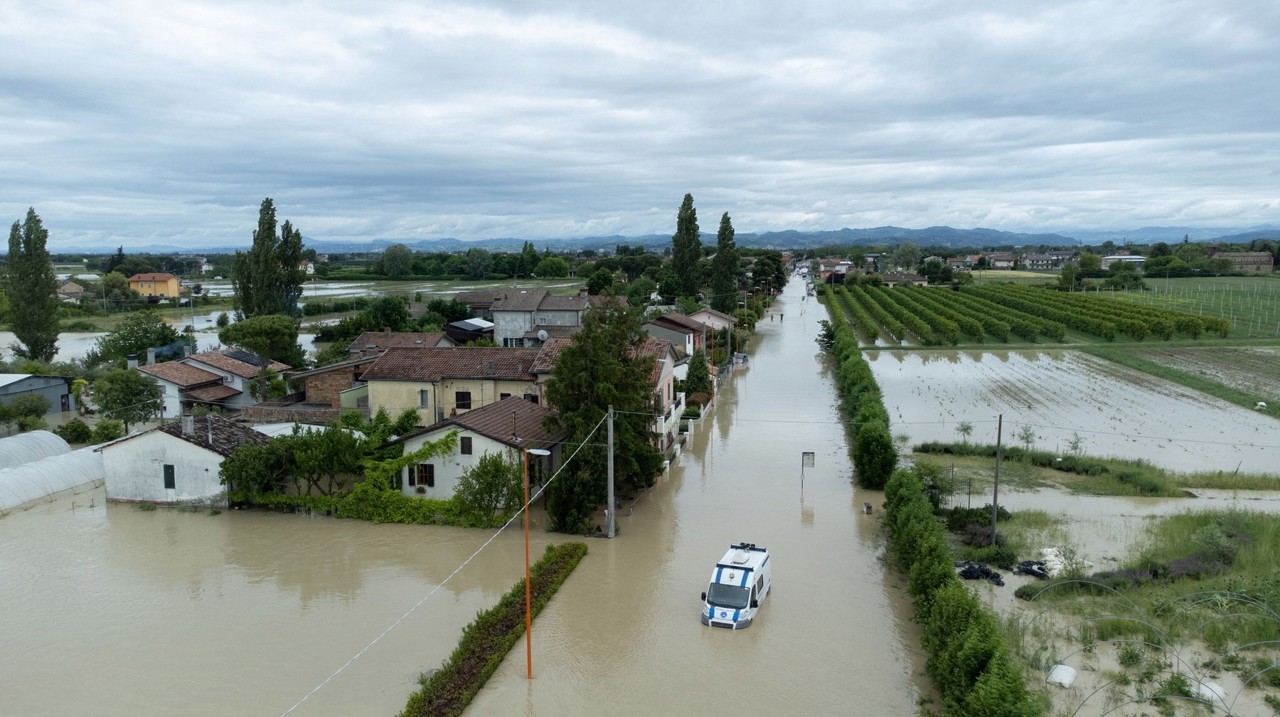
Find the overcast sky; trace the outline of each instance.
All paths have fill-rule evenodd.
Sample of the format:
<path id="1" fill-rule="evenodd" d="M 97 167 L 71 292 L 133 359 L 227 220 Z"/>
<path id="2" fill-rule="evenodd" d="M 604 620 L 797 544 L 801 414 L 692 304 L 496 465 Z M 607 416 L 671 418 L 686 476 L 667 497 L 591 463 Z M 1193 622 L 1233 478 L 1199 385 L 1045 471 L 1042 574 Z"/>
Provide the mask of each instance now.
<path id="1" fill-rule="evenodd" d="M 713 233 L 726 210 L 739 232 L 940 225 L 1032 231 L 1133 228 L 1152 225 L 1243 227 L 1280 221 L 1280 4 L 1274 0 L 1038 2 L 869 1 L 677 3 L 660 0 L 509 2 L 245 2 L 0 0 L 0 218 L 6 227 L 34 205 L 57 246 L 247 245 L 265 196 L 310 239 L 345 240 L 671 234 L 683 194 L 693 193 L 702 230 Z"/>

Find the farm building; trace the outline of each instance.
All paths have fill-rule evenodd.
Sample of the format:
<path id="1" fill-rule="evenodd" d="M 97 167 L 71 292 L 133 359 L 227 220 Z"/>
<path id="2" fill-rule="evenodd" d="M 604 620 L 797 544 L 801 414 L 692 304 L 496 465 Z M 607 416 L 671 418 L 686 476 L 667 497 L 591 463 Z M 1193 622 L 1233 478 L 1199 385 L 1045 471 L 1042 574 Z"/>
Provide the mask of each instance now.
<path id="1" fill-rule="evenodd" d="M 28 374 L 0 373 L 0 403 L 8 404 L 18 396 L 32 394 L 43 396 L 50 402 L 50 413 L 74 410 L 75 406 L 74 398 L 70 392 L 71 379 L 66 377 Z"/>
<path id="2" fill-rule="evenodd" d="M 223 459 L 243 444 L 265 444 L 270 440 L 267 436 L 217 415 L 187 416 L 146 432 L 135 434 L 99 447 L 104 464 L 107 499 L 114 501 L 209 505 L 226 505 L 226 489 L 220 480 L 220 468 Z"/>

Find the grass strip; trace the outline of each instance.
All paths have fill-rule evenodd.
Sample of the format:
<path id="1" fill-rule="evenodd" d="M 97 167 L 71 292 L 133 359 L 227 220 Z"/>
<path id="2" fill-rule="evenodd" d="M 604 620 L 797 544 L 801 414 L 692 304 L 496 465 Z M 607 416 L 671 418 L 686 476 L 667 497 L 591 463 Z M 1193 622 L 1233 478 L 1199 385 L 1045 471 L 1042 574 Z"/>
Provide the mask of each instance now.
<path id="1" fill-rule="evenodd" d="M 421 679 L 421 689 L 411 695 L 400 717 L 455 716 L 463 712 L 525 631 L 524 610 L 524 582 L 523 578 L 493 607 L 478 614 L 476 619 L 464 628 L 458 646 L 437 672 Z M 536 617 L 587 553 L 587 546 L 583 543 L 567 543 L 560 545 L 548 546 L 544 554 L 531 569 L 532 614 Z"/>
<path id="2" fill-rule="evenodd" d="M 1186 387 L 1221 399 L 1244 408 L 1254 409 L 1258 401 L 1255 395 L 1191 374 L 1167 367 L 1146 359 L 1141 358 L 1119 348 L 1099 346 L 1079 347 L 1083 352 Z M 1268 407 L 1257 412 L 1280 419 L 1280 405 L 1268 405 Z"/>

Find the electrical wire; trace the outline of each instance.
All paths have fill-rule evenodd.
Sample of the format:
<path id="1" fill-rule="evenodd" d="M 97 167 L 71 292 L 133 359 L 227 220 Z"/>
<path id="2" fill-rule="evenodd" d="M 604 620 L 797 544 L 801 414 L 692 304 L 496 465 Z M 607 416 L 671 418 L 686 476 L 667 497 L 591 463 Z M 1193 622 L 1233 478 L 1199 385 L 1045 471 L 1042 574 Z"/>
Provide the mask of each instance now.
<path id="1" fill-rule="evenodd" d="M 573 460 L 586 442 L 607 420 L 607 415 L 598 422 L 577 450 L 567 458 L 520 510 L 515 513 L 451 573 L 372 640 L 305 695 L 299 701 L 282 713 L 280 717 L 285 717 L 292 713 L 390 633 L 469 564 L 484 550 L 507 528 L 528 509 L 531 504 L 544 493 L 547 488 Z"/>

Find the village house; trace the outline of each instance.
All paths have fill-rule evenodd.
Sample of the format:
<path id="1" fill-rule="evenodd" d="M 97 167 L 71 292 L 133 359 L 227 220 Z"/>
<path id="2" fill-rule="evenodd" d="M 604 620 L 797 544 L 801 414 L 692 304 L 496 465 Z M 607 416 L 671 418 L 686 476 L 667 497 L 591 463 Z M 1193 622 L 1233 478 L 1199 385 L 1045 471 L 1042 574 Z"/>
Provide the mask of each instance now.
<path id="1" fill-rule="evenodd" d="M 912 273 L 886 272 L 880 276 L 883 283 L 886 287 L 907 286 L 927 286 L 928 281 L 926 277 Z"/>
<path id="2" fill-rule="evenodd" d="M 516 397 L 508 398 L 450 418 L 397 439 L 392 444 L 402 444 L 406 454 L 419 450 L 427 443 L 438 441 L 456 430 L 458 442 L 452 454 L 434 458 L 427 462 L 406 466 L 401 473 L 398 487 L 405 496 L 446 500 L 454 496 L 459 478 L 476 466 L 485 454 L 502 455 L 509 461 L 520 465 L 524 449 L 539 449 L 551 451 L 549 456 L 529 455 L 530 476 L 550 476 L 561 460 L 563 435 L 548 431 L 543 423 L 551 412 L 548 408 Z"/>
<path id="3" fill-rule="evenodd" d="M 139 273 L 128 278 L 130 290 L 134 291 L 145 297 L 151 298 L 155 297 L 162 298 L 179 298 L 181 286 L 179 279 L 174 275 L 166 273 Z"/>
<path id="4" fill-rule="evenodd" d="M 1052 255 L 1045 253 L 1029 253 L 1022 257 L 1023 268 L 1033 271 L 1042 271 L 1058 269 L 1062 265 Z"/>
<path id="5" fill-rule="evenodd" d="M 344 411 L 356 411 L 368 416 L 368 392 L 361 376 L 377 360 L 376 356 L 358 356 L 345 361 L 307 370 L 287 372 L 286 377 L 290 393 L 281 398 L 245 407 L 240 416 L 255 423 L 282 422 L 315 425 L 324 425 L 338 420 Z"/>
<path id="6" fill-rule="evenodd" d="M 707 343 L 707 325 L 677 312 L 669 312 L 643 323 L 642 327 L 650 336 L 669 341 L 674 348 L 676 355 L 681 358 L 687 358 L 698 350 L 705 350 Z"/>
<path id="7" fill-rule="evenodd" d="M 1010 252 L 993 252 L 985 255 L 988 261 L 989 268 L 999 270 L 1012 270 L 1014 266 L 1016 259 L 1015 255 Z"/>
<path id="8" fill-rule="evenodd" d="M 409 408 L 418 412 L 420 425 L 429 425 L 496 402 L 510 396 L 521 397 L 536 403 L 541 402 L 541 388 L 532 369 L 540 348 L 505 349 L 492 347 L 452 347 L 418 348 L 394 347 L 386 350 L 360 377 L 367 385 L 369 410 L 374 413 L 383 408 L 394 417 Z"/>
<path id="9" fill-rule="evenodd" d="M 493 340 L 501 347 L 522 347 L 539 346 L 549 338 L 566 338 L 572 336 L 581 326 L 583 316 L 593 303 L 584 289 L 574 296 L 555 295 L 540 289 L 506 291 L 501 298 L 492 302 Z"/>
<path id="10" fill-rule="evenodd" d="M 684 394 L 675 392 L 675 380 L 676 354 L 670 342 L 659 337 L 648 337 L 635 353 L 652 361 L 649 377 L 652 388 L 652 395 L 655 414 L 650 429 L 655 437 L 655 446 L 664 456 L 671 457 L 679 440 L 679 423 L 685 408 Z"/>
<path id="11" fill-rule="evenodd" d="M 221 484 L 220 469 L 222 461 L 240 446 L 248 444 L 265 445 L 270 439 L 256 431 L 214 414 L 202 416 L 184 416 L 178 420 L 166 422 L 158 428 L 128 436 L 95 449 L 103 458 L 106 498 L 110 501 L 226 506 L 226 486 Z"/>
<path id="12" fill-rule="evenodd" d="M 59 299 L 65 303 L 78 303 L 85 293 L 84 287 L 73 281 L 67 281 L 58 285 L 56 289 L 56 293 Z"/>
<path id="13" fill-rule="evenodd" d="M 702 308 L 688 315 L 690 319 L 703 324 L 710 329 L 714 331 L 719 331 L 729 327 L 735 327 L 738 320 L 734 317 L 711 308 Z"/>
<path id="14" fill-rule="evenodd" d="M 133 360 L 129 366 L 155 378 L 164 390 L 164 411 L 167 416 L 177 415 L 187 408 L 197 405 L 215 406 L 231 410 L 239 410 L 258 403 L 251 390 L 251 383 L 264 371 L 264 362 L 252 353 L 236 349 L 224 349 L 188 355 L 176 361 L 153 363 L 154 354 L 148 351 L 148 365 L 140 366 Z M 272 361 L 265 363 L 266 368 L 278 374 L 290 370 L 289 366 L 280 362 Z"/>

